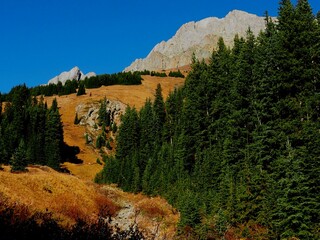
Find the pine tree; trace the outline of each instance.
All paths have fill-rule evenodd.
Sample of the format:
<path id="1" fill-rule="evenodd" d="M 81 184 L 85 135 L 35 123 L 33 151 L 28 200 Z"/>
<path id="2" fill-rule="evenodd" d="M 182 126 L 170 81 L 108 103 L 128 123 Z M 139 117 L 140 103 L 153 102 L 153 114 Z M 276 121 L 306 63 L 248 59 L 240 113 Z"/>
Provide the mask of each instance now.
<path id="1" fill-rule="evenodd" d="M 86 94 L 84 83 L 85 82 L 81 81 L 79 83 L 79 87 L 77 92 L 77 96 L 84 95 Z"/>
<path id="2" fill-rule="evenodd" d="M 151 152 L 154 150 L 155 142 L 156 137 L 154 129 L 154 120 L 152 103 L 151 103 L 150 99 L 147 99 L 144 106 L 141 109 L 139 113 L 140 127 L 141 125 L 140 132 L 140 151 L 141 157 L 139 162 L 140 172 L 140 176 L 142 176 L 148 162 L 149 157 Z"/>
<path id="3" fill-rule="evenodd" d="M 26 152 L 26 148 L 25 143 L 23 139 L 21 139 L 21 140 L 18 147 L 14 153 L 11 160 L 11 170 L 12 172 L 21 171 L 26 171 L 27 164 Z"/>
<path id="4" fill-rule="evenodd" d="M 101 101 L 99 111 L 99 125 L 102 126 L 103 124 L 108 127 L 108 125 L 109 127 L 111 122 L 110 119 L 110 113 L 107 109 L 107 101 L 106 97 Z"/>
<path id="5" fill-rule="evenodd" d="M 135 108 L 130 108 L 132 107 L 128 106 L 124 115 L 121 117 L 122 123 L 119 128 L 118 132 L 117 141 L 117 151 L 116 155 L 118 159 L 121 159 L 131 155 L 138 149 L 140 140 L 139 138 L 140 134 L 140 126 L 138 114 Z"/>
<path id="6" fill-rule="evenodd" d="M 192 70 L 187 77 L 184 90 L 185 94 L 184 104 L 182 112 L 181 124 L 182 126 L 182 133 L 184 136 L 184 141 L 186 153 L 185 160 L 185 166 L 188 171 L 191 171 L 193 167 L 195 159 L 195 153 L 197 148 L 197 144 L 202 144 L 200 145 L 208 144 L 206 120 L 207 120 L 209 116 L 209 108 L 211 104 L 209 102 L 211 91 L 214 89 L 208 85 L 211 79 L 208 78 L 209 75 L 207 67 L 208 67 L 204 62 L 200 62 L 194 58 L 192 66 Z M 206 119 L 201 118 L 206 115 Z M 202 95 L 205 98 L 201 98 Z"/>
<path id="7" fill-rule="evenodd" d="M 160 84 L 158 84 L 156 90 L 154 103 L 153 101 L 153 108 L 154 130 L 155 141 L 158 142 L 162 142 L 162 132 L 166 117 L 166 113 L 165 106 L 162 94 L 162 89 Z"/>
<path id="8" fill-rule="evenodd" d="M 116 156 L 103 173 L 106 179 L 117 183 L 127 190 L 135 191 L 141 189 L 148 194 L 159 194 L 166 197 L 181 213 L 180 227 L 189 226 L 193 234 L 200 233 L 194 238 L 222 238 L 230 228 L 242 235 L 237 237 L 280 239 L 284 238 L 319 239 L 319 194 L 319 146 L 320 142 L 319 133 L 320 102 L 319 87 L 320 24 L 315 20 L 308 2 L 304 0 L 298 1 L 295 8 L 289 0 L 280 1 L 278 24 L 274 22 L 266 13 L 266 30 L 255 38 L 249 28 L 246 38 L 235 37 L 234 46 L 231 50 L 227 48 L 221 38 L 208 64 L 193 59 L 192 69 L 182 89 L 170 94 L 164 106 L 162 100 L 152 103 L 148 101 L 138 114 L 129 108 L 124 116 L 119 132 Z M 259 233 L 253 229 L 265 231 L 266 235 Z"/>
<path id="9" fill-rule="evenodd" d="M 63 131 L 62 124 L 58 108 L 56 99 L 54 99 L 52 105 L 47 114 L 46 128 L 45 139 L 45 152 L 47 165 L 55 169 L 59 169 L 61 160 L 62 160 L 62 150 L 64 145 L 63 138 Z"/>

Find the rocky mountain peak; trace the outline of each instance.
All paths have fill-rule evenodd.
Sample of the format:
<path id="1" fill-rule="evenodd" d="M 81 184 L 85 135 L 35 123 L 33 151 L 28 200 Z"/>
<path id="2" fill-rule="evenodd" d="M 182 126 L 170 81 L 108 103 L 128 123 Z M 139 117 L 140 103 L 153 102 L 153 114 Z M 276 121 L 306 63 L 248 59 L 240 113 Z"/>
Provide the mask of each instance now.
<path id="1" fill-rule="evenodd" d="M 264 18 L 253 14 L 238 10 L 234 10 L 230 12 L 223 18 L 212 17 L 206 18 L 197 22 L 192 21 L 181 26 L 173 37 L 167 41 L 163 41 L 156 45 L 148 55 L 146 58 L 136 60 L 128 67 L 123 71 L 155 70 L 170 69 L 187 65 L 191 63 L 192 56 L 193 52 L 198 59 L 206 59 L 210 57 L 214 48 L 216 47 L 219 38 L 223 36 L 226 45 L 233 45 L 234 35 L 244 36 L 249 27 L 254 34 L 256 35 L 265 28 L 265 23 Z"/>
<path id="2" fill-rule="evenodd" d="M 84 73 L 79 69 L 80 68 L 76 66 L 71 69 L 71 70 L 63 72 L 48 81 L 48 84 L 52 83 L 53 84 L 57 84 L 59 81 L 63 83 L 64 85 L 67 80 L 75 80 L 80 81 L 78 80 L 83 80 L 87 77 L 90 77 L 95 76 L 97 75 L 93 72 L 90 72 L 86 74 L 82 74 Z"/>

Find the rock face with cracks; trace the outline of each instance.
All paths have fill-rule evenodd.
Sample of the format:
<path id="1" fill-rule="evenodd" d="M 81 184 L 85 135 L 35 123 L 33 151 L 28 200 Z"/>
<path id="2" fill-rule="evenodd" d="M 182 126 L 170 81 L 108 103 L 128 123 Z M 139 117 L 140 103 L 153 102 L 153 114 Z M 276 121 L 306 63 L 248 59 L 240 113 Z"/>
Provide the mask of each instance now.
<path id="1" fill-rule="evenodd" d="M 146 69 L 149 70 L 162 70 L 178 68 L 190 64 L 192 60 L 192 55 L 195 54 L 195 57 L 200 60 L 210 58 L 212 51 L 216 48 L 219 38 L 222 36 L 227 46 L 232 46 L 236 33 L 240 36 L 245 36 L 249 28 L 256 36 L 261 30 L 265 29 L 265 22 L 264 17 L 260 17 L 243 11 L 233 10 L 223 18 L 210 17 L 197 22 L 190 22 L 183 25 L 169 41 L 163 41 L 155 46 L 146 58 L 136 60 L 128 67 L 123 71 L 142 71 Z"/>

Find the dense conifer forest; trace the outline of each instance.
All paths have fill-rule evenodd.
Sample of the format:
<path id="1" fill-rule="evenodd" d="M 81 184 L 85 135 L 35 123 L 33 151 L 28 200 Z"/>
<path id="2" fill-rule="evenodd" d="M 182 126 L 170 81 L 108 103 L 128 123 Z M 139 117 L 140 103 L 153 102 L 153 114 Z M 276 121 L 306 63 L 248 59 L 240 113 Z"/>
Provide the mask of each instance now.
<path id="1" fill-rule="evenodd" d="M 58 170 L 60 169 L 60 163 L 65 160 L 76 160 L 75 154 L 79 151 L 76 147 L 70 147 L 65 144 L 63 138 L 63 128 L 59 111 L 56 99 L 54 99 L 50 108 L 47 107 L 47 103 L 41 98 L 32 97 L 30 90 L 23 84 L 12 89 L 10 93 L 11 101 L 3 103 L 0 101 L 0 129 L 0 164 L 10 164 L 12 171 L 25 171 L 28 164 L 33 164 L 46 165 Z M 1 109 L 3 105 L 5 109 Z"/>
<path id="2" fill-rule="evenodd" d="M 184 87 L 177 89 L 164 101 L 161 92 L 161 85 L 157 87 L 154 101 L 147 100 L 141 111 L 128 107 L 118 131 L 116 156 L 106 157 L 104 170 L 96 176 L 96 181 L 100 183 L 116 183 L 125 190 L 163 196 L 181 212 L 180 229 L 181 233 L 198 238 L 224 239 L 230 231 L 236 232 L 238 236 L 250 239 L 287 239 L 294 237 L 301 239 L 320 239 L 320 120 L 320 15 L 314 16 L 308 1 L 299 0 L 295 6 L 288 0 L 280 1 L 278 21 L 274 21 L 266 14 L 266 30 L 256 38 L 249 29 L 245 38 L 235 36 L 233 48 L 225 47 L 223 39 L 219 40 L 218 46 L 208 63 L 193 58 L 192 70 L 188 76 Z"/>

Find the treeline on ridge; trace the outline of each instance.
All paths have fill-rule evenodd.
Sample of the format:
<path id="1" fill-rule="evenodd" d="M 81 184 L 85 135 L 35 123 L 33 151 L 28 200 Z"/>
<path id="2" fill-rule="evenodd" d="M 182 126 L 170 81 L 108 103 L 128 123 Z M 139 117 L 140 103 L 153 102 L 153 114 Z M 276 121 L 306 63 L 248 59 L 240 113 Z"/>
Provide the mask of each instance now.
<path id="1" fill-rule="evenodd" d="M 249 29 L 246 38 L 235 37 L 232 49 L 225 46 L 223 39 L 219 40 L 217 50 L 213 52 L 209 63 L 193 59 L 192 69 L 187 78 L 183 88 L 177 89 L 164 101 L 161 92 L 161 86 L 157 86 L 154 103 L 148 99 L 140 111 L 128 106 L 118 130 L 116 155 L 105 157 L 106 163 L 103 170 L 96 177 L 97 183 L 117 183 L 123 190 L 163 196 L 179 210 L 181 218 L 179 226 L 180 233 L 196 239 L 224 239 L 228 237 L 252 239 L 320 239 L 319 225 L 320 219 L 320 160 L 320 74 L 320 15 L 314 16 L 308 1 L 300 0 L 295 7 L 289 0 L 281 0 L 278 21 L 275 23 L 266 15 L 266 30 L 255 37 Z"/>
<path id="2" fill-rule="evenodd" d="M 178 68 L 178 71 L 170 71 L 168 75 L 164 72 L 151 71 L 147 70 L 142 71 L 138 71 L 139 74 L 143 75 L 147 75 L 159 77 L 168 77 L 168 76 L 170 77 L 183 78 L 185 77 Z"/>
<path id="3" fill-rule="evenodd" d="M 67 80 L 63 85 L 61 81 L 56 84 L 51 83 L 47 85 L 42 85 L 30 88 L 30 94 L 33 96 L 41 96 L 39 95 L 47 96 L 60 95 L 58 96 L 64 95 L 68 95 L 73 93 L 77 93 L 77 89 L 82 88 L 81 90 L 86 89 L 98 88 L 102 86 L 119 85 L 137 85 L 141 84 L 142 79 L 140 72 L 120 72 L 113 74 L 104 74 L 95 76 L 78 81 L 76 80 Z M 12 90 L 7 94 L 3 94 L 2 101 L 11 101 Z M 84 95 L 85 91 L 78 95 Z"/>

